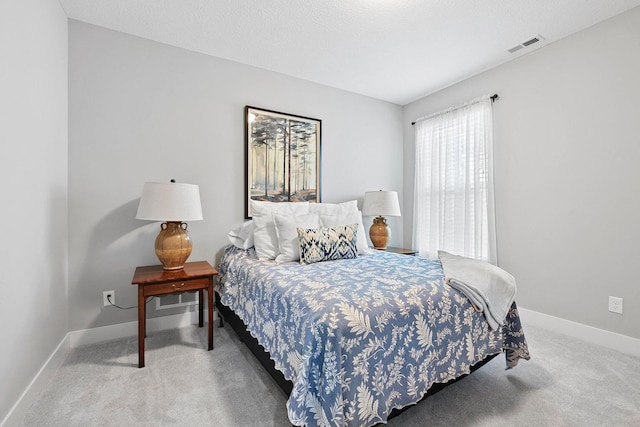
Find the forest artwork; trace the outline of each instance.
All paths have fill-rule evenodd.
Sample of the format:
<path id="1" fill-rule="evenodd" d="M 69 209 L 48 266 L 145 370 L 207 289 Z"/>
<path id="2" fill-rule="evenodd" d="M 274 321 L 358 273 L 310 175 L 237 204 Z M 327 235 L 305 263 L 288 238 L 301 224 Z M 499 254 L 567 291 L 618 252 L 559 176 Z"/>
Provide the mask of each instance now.
<path id="1" fill-rule="evenodd" d="M 276 202 L 299 202 L 303 201 L 320 202 L 320 158 L 321 120 L 298 116 L 245 106 L 246 178 L 245 217 L 251 218 L 249 199 Z"/>

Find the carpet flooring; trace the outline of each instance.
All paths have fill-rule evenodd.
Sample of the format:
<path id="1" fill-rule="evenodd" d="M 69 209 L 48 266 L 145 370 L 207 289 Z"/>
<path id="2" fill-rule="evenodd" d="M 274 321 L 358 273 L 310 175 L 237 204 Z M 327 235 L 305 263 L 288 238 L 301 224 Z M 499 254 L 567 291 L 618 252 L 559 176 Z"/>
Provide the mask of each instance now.
<path id="1" fill-rule="evenodd" d="M 214 351 L 206 351 L 206 328 L 188 327 L 152 333 L 147 337 L 146 368 L 137 369 L 137 336 L 72 349 L 61 366 L 23 419 L 21 426 L 191 426 L 200 425 L 223 426 L 290 426 L 286 410 L 286 397 L 229 327 L 219 328 L 216 321 Z M 507 371 L 503 355 L 499 356 L 478 371 L 409 409 L 387 423 L 391 426 L 640 426 L 640 359 L 526 324 L 524 328 L 532 358 Z"/>

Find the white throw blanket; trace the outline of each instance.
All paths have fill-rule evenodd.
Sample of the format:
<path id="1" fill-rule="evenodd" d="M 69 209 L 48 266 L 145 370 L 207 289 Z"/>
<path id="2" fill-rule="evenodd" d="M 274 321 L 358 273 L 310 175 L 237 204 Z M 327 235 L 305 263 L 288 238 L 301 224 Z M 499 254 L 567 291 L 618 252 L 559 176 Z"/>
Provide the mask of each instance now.
<path id="1" fill-rule="evenodd" d="M 483 312 L 492 330 L 498 329 L 504 322 L 507 314 L 513 302 L 516 292 L 516 285 L 514 277 L 503 269 L 483 261 L 455 255 L 442 251 L 437 252 L 442 265 L 445 277 L 445 282 L 455 289 L 461 291 L 472 303 L 478 310 Z"/>

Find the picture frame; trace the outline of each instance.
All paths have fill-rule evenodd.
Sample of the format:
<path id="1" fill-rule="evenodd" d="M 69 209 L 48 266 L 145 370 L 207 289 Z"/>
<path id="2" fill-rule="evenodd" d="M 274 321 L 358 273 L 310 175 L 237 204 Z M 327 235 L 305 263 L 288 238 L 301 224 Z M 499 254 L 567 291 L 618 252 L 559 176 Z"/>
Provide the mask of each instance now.
<path id="1" fill-rule="evenodd" d="M 320 202 L 321 150 L 321 120 L 313 118 L 284 113 L 245 105 L 245 218 L 252 218 L 250 199 L 275 202 Z"/>

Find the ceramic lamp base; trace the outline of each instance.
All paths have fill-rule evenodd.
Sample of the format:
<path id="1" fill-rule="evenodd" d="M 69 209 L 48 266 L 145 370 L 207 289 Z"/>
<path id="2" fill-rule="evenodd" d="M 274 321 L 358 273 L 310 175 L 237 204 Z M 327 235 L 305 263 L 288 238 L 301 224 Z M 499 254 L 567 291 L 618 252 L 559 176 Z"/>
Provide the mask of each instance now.
<path id="1" fill-rule="evenodd" d="M 373 223 L 369 231 L 370 237 L 375 249 L 383 250 L 387 248 L 387 245 L 390 239 L 390 230 L 386 222 L 386 218 L 379 216 L 374 218 Z"/>
<path id="2" fill-rule="evenodd" d="M 158 258 L 163 266 L 164 270 L 178 270 L 183 268 L 185 263 L 192 251 L 192 244 L 187 232 L 187 224 L 179 221 L 168 221 L 161 224 L 161 230 L 156 239 L 155 244 L 155 251 Z"/>

